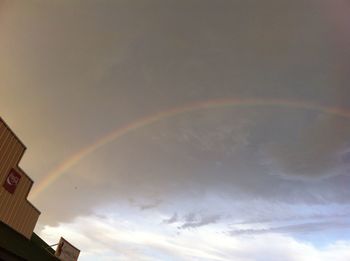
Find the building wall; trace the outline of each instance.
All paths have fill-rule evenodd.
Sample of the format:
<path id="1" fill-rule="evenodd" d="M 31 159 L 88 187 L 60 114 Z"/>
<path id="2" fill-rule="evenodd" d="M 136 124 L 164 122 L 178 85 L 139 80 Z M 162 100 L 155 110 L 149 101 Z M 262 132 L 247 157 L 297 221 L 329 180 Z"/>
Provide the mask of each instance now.
<path id="1" fill-rule="evenodd" d="M 27 197 L 32 186 L 33 182 L 23 170 L 17 165 L 22 157 L 24 152 L 27 149 L 1 118 L 0 119 L 0 220 L 30 240 L 32 234 L 40 213 L 27 199 Z M 11 169 L 15 169 L 21 176 L 18 186 L 13 194 L 9 193 L 3 186 L 6 178 Z"/>

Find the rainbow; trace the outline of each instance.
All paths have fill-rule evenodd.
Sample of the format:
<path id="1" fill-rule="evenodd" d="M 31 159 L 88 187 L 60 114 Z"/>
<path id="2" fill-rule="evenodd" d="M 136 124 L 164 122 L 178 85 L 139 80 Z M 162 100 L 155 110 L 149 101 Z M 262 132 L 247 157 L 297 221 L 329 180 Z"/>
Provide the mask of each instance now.
<path id="1" fill-rule="evenodd" d="M 147 116 L 115 130 L 98 139 L 91 144 L 86 146 L 52 169 L 34 189 L 30 196 L 34 199 L 59 178 L 65 174 L 68 170 L 89 155 L 90 155 L 102 147 L 114 141 L 131 132 L 173 116 L 199 110 L 224 107 L 261 107 L 265 106 L 272 107 L 278 107 L 298 109 L 306 110 L 310 110 L 333 115 L 350 119 L 350 110 L 338 107 L 326 107 L 314 103 L 302 101 L 296 101 L 277 99 L 261 99 L 252 98 L 248 99 L 223 99 L 204 101 L 192 103 L 184 106 L 173 108 L 153 114 Z"/>

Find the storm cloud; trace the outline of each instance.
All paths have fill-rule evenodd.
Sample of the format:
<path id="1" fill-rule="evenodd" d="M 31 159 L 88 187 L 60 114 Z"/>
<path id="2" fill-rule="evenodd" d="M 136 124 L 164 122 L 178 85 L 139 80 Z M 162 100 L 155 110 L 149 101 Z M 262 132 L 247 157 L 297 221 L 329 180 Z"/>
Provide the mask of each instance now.
<path id="1" fill-rule="evenodd" d="M 146 1 L 66 1 L 53 2 L 35 0 L 31 1 L 0 1 L 0 114 L 29 148 L 20 164 L 35 181 L 34 189 L 46 179 L 48 174 L 87 147 L 114 131 L 121 130 L 150 116 L 181 108 L 189 108 L 197 102 L 217 101 L 218 106 L 182 111 L 134 129 L 94 151 L 63 172 L 56 181 L 31 200 L 42 212 L 37 230 L 46 232 L 64 226 L 82 229 L 80 223 L 100 224 L 104 216 L 143 224 L 138 215 L 148 217 L 170 234 L 198 233 L 214 227 L 238 236 L 245 233 L 267 236 L 265 232 L 294 236 L 297 231 L 333 230 L 350 225 L 344 221 L 320 220 L 321 216 L 348 215 L 350 170 L 349 58 L 348 4 L 344 0 L 324 1 L 288 0 L 216 1 L 197 0 L 185 1 L 152 0 Z M 248 99 L 279 101 L 279 106 L 268 104 L 261 106 L 219 103 L 226 99 L 241 101 Z M 232 256 L 243 259 L 245 254 L 230 255 L 226 253 L 216 260 L 228 260 Z M 268 227 L 252 227 L 253 223 L 263 223 L 270 219 Z M 232 223 L 252 226 L 232 228 Z M 300 218 L 298 223 L 280 222 Z M 103 208 L 103 214 L 95 216 L 97 210 Z M 93 237 L 93 233 L 84 231 L 83 235 Z M 293 246 L 294 238 L 285 240 Z"/>

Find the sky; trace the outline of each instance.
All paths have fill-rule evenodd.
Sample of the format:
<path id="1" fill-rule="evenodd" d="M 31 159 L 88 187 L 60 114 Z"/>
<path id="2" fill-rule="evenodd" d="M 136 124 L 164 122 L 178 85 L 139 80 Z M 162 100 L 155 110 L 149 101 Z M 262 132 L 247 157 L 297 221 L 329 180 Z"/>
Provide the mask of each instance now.
<path id="1" fill-rule="evenodd" d="M 350 260 L 350 87 L 350 3 L 346 0 L 217 0 L 114 0 L 59 0 L 0 0 L 0 115 L 28 147 L 20 165 L 35 182 L 28 199 L 42 212 L 35 230 L 48 244 L 56 244 L 62 235 L 81 250 L 80 260 L 211 261 L 218 260 L 241 261 L 301 261 Z"/>

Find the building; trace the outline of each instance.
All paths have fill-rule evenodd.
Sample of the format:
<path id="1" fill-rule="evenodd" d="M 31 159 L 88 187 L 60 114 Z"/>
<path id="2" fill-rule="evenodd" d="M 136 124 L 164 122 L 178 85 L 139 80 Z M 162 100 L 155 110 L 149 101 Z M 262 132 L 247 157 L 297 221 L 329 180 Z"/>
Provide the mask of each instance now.
<path id="1" fill-rule="evenodd" d="M 13 260 L 31 260 L 35 261 L 46 260 L 60 260 L 54 256 L 55 252 L 37 235 L 33 231 L 40 215 L 40 211 L 26 199 L 33 185 L 33 181 L 18 165 L 26 149 L 26 147 L 0 117 L 0 260 L 12 261 Z"/>

